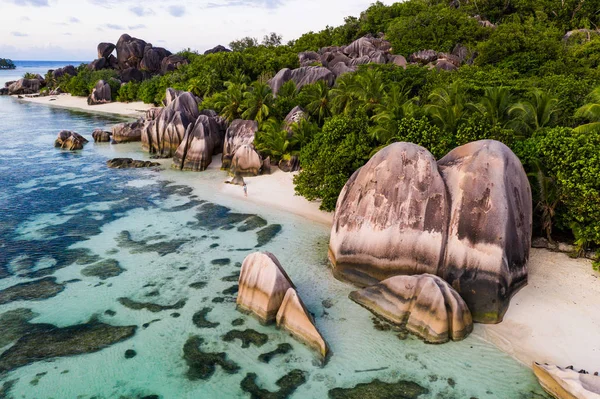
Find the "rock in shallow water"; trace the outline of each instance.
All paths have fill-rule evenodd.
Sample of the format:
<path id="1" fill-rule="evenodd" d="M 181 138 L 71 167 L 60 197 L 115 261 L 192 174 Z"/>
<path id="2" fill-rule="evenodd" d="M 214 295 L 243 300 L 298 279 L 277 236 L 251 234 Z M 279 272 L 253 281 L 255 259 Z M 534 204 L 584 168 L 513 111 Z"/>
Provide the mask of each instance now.
<path id="1" fill-rule="evenodd" d="M 359 384 L 352 388 L 337 388 L 330 390 L 328 395 L 330 399 L 416 399 L 423 395 L 430 393 L 426 388 L 422 387 L 416 383 L 408 381 L 400 381 L 396 383 L 386 383 L 376 379 L 371 382 Z"/>
<path id="2" fill-rule="evenodd" d="M 57 295 L 65 289 L 65 284 L 56 283 L 56 278 L 49 277 L 42 279 L 15 285 L 0 291 L 0 305 L 16 301 L 41 300 L 47 299 Z"/>
<path id="3" fill-rule="evenodd" d="M 99 142 L 110 142 L 111 140 L 112 133 L 107 131 L 103 131 L 102 129 L 96 129 L 92 134 L 92 136 L 94 140 L 94 142 L 98 143 Z"/>
<path id="4" fill-rule="evenodd" d="M 248 373 L 241 383 L 241 387 L 244 392 L 250 393 L 252 399 L 285 399 L 291 396 L 297 388 L 305 383 L 306 383 L 306 376 L 303 371 L 296 369 L 277 380 L 276 384 L 280 389 L 275 393 L 259 387 L 256 382 L 257 376 L 255 373 Z"/>
<path id="5" fill-rule="evenodd" d="M 596 399 L 600 398 L 600 377 L 595 375 L 583 374 L 570 369 L 565 369 L 552 365 L 533 363 L 533 370 L 540 383 L 544 390 L 557 399 Z"/>
<path id="6" fill-rule="evenodd" d="M 217 365 L 221 367 L 227 374 L 234 374 L 239 370 L 239 366 L 234 362 L 227 359 L 227 353 L 216 353 L 203 352 L 200 348 L 205 341 L 199 336 L 192 336 L 186 342 L 183 349 L 183 357 L 189 368 L 186 375 L 188 379 L 192 381 L 209 379 L 214 373 Z"/>
<path id="7" fill-rule="evenodd" d="M 375 314 L 394 324 L 402 326 L 412 333 L 430 343 L 444 343 L 450 339 L 457 341 L 466 338 L 473 328 L 471 314 L 465 303 L 455 290 L 439 277 L 429 274 L 414 276 L 395 276 L 360 291 L 355 291 L 350 294 L 350 299 L 363 306 Z"/>
<path id="8" fill-rule="evenodd" d="M 160 163 L 155 162 L 138 160 L 134 160 L 130 158 L 115 158 L 107 161 L 107 167 L 116 169 L 137 168 L 144 168 L 155 167 L 160 166 Z"/>
<path id="9" fill-rule="evenodd" d="M 81 150 L 88 141 L 88 140 L 79 134 L 75 132 L 63 130 L 59 133 L 55 142 L 55 147 L 59 147 L 62 149 L 71 150 L 69 151 Z"/>

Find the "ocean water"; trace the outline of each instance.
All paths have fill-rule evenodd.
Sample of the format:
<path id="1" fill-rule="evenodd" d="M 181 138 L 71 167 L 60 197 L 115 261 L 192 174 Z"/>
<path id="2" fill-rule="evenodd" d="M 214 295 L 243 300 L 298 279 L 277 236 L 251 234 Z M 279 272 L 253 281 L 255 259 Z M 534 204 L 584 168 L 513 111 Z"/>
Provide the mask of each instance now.
<path id="1" fill-rule="evenodd" d="M 218 190 L 227 176 L 217 169 L 194 174 L 174 171 L 167 166 L 148 170 L 111 170 L 104 165 L 107 159 L 119 156 L 149 159 L 138 144 L 114 145 L 92 143 L 91 132 L 120 120 L 26 103 L 0 96 L 0 242 L 0 398 L 141 398 L 152 395 L 162 398 L 235 398 L 260 397 L 285 398 L 285 384 L 294 382 L 289 373 L 299 369 L 305 380 L 290 398 L 326 398 L 330 390 L 379 380 L 388 383 L 404 382 L 407 390 L 417 384 L 424 389 L 419 398 L 546 398 L 531 371 L 492 346 L 472 336 L 459 343 L 429 345 L 399 332 L 377 328 L 370 313 L 347 299 L 353 287 L 333 279 L 327 264 L 328 227 L 278 210 L 227 197 Z M 236 277 L 244 257 L 255 250 L 273 251 L 289 274 L 333 353 L 323 366 L 311 350 L 273 326 L 264 326 L 235 309 Z M 90 140 L 83 151 L 72 153 L 54 149 L 53 142 L 60 129 L 76 130 Z M 269 363 L 259 361 L 259 356 L 277 349 L 282 344 L 291 345 L 291 352 L 275 356 Z M 281 226 L 279 234 L 259 239 L 262 227 Z M 249 340 L 248 345 L 225 339 L 233 330 Z M 246 226 L 244 222 L 251 214 L 261 218 L 261 227 Z M 255 373 L 255 385 L 249 383 L 248 373 Z"/>

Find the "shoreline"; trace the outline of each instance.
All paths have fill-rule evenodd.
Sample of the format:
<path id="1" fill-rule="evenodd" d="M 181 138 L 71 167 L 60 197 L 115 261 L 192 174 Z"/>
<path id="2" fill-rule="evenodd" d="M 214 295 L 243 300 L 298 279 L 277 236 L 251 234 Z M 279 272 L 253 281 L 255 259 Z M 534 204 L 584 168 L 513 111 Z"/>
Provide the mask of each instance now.
<path id="1" fill-rule="evenodd" d="M 528 284 L 514 295 L 503 321 L 495 325 L 474 324 L 473 337 L 486 341 L 531 369 L 533 361 L 550 363 L 563 367 L 573 365 L 576 370 L 583 369 L 593 372 L 600 371 L 600 314 L 597 307 L 600 302 L 600 274 L 592 269 L 592 262 L 587 259 L 571 259 L 566 254 L 531 248 Z M 220 192 L 238 200 L 245 200 L 259 206 L 272 207 L 331 227 L 334 214 L 319 210 L 319 203 L 309 201 L 295 194 L 293 179 L 294 174 L 282 172 L 279 168 L 272 167 L 272 174 L 245 178 L 248 185 L 248 194 L 246 198 L 241 187 L 222 183 L 219 187 Z M 26 98 L 21 99 L 29 102 L 93 113 L 102 113 L 127 117 L 136 116 L 152 106 L 140 103 L 113 103 L 102 105 L 88 106 L 85 98 L 63 95 L 51 102 L 52 97 Z M 221 156 L 217 154 L 208 169 L 221 169 Z M 168 160 L 160 163 L 168 169 Z"/>

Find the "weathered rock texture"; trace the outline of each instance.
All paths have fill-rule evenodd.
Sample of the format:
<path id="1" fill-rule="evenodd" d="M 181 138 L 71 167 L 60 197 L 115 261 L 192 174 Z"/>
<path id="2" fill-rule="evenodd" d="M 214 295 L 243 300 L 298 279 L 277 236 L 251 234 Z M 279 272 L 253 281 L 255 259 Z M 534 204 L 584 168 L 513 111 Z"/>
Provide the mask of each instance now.
<path id="1" fill-rule="evenodd" d="M 173 161 L 173 167 L 181 170 L 202 171 L 208 167 L 212 161 L 213 155 L 221 150 L 223 141 L 224 132 L 221 125 L 218 123 L 217 118 L 211 117 L 204 115 L 199 115 L 195 123 L 188 125 L 184 137 L 175 154 Z"/>
<path id="2" fill-rule="evenodd" d="M 59 133 L 55 142 L 55 147 L 59 147 L 63 149 L 74 151 L 75 150 L 81 150 L 88 141 L 88 140 L 79 134 L 75 132 L 63 130 Z"/>
<path id="3" fill-rule="evenodd" d="M 283 122 L 283 126 L 284 130 L 288 133 L 288 138 L 292 137 L 293 133 L 292 126 L 302 121 L 307 119 L 307 114 L 300 106 L 296 106 L 291 110 L 285 118 Z"/>
<path id="4" fill-rule="evenodd" d="M 585 374 L 577 372 L 571 369 L 565 369 L 552 365 L 533 363 L 533 370 L 541 385 L 545 391 L 555 398 L 560 399 L 596 399 L 600 398 L 600 377 L 596 375 Z"/>
<path id="5" fill-rule="evenodd" d="M 233 121 L 227 129 L 224 140 L 222 160 L 222 169 L 227 170 L 231 167 L 231 164 L 236 151 L 244 145 L 253 145 L 255 135 L 258 130 L 258 123 L 255 121 L 238 119 Z"/>
<path id="6" fill-rule="evenodd" d="M 256 315 L 261 322 L 268 323 L 275 321 L 277 313 L 289 288 L 294 288 L 293 284 L 285 271 L 280 264 L 275 255 L 267 252 L 262 253 L 258 252 L 250 255 L 243 261 L 239 279 L 239 289 L 236 303 L 240 309 L 250 312 Z"/>
<path id="7" fill-rule="evenodd" d="M 103 131 L 102 129 L 96 129 L 92 134 L 92 136 L 94 140 L 94 142 L 110 142 L 112 133 L 107 131 Z"/>
<path id="8" fill-rule="evenodd" d="M 307 310 L 295 289 L 289 288 L 287 291 L 276 317 L 277 326 L 289 332 L 298 339 L 318 351 L 323 358 L 327 357 L 328 349 L 327 344 L 315 326 L 313 318 Z"/>
<path id="9" fill-rule="evenodd" d="M 135 168 L 144 168 L 160 166 L 160 163 L 155 162 L 138 160 L 134 160 L 131 158 L 115 158 L 107 161 L 107 167 L 116 169 Z"/>
<path id="10" fill-rule="evenodd" d="M 263 163 L 261 158 L 252 145 L 243 145 L 237 149 L 231 163 L 230 172 L 233 175 L 238 175 L 243 177 L 250 176 L 258 176 L 262 168 Z"/>
<path id="11" fill-rule="evenodd" d="M 396 275 L 429 273 L 436 274 L 444 254 L 445 237 L 449 219 L 447 191 L 434 158 L 426 149 L 411 143 L 394 143 L 379 152 L 350 178 L 338 199 L 330 243 L 330 257 L 335 265 L 334 275 L 362 286 L 368 286 Z"/>
<path id="12" fill-rule="evenodd" d="M 439 168 L 448 189 L 450 204 L 448 235 L 444 259 L 437 274 L 450 283 L 461 295 L 467 303 L 475 321 L 487 323 L 501 322 L 511 297 L 527 283 L 527 265 L 531 244 L 532 226 L 532 198 L 530 185 L 527 176 L 519 159 L 508 147 L 498 141 L 484 140 L 457 147 L 438 162 Z"/>
<path id="13" fill-rule="evenodd" d="M 415 276 L 395 276 L 360 291 L 355 291 L 350 294 L 350 298 L 375 314 L 394 324 L 402 326 L 412 333 L 431 343 L 444 343 L 451 339 L 457 341 L 466 338 L 473 328 L 471 314 L 466 304 L 455 290 L 441 278 L 430 274 L 424 274 Z"/>
<path id="14" fill-rule="evenodd" d="M 20 95 L 33 94 L 39 92 L 40 88 L 43 87 L 42 82 L 38 79 L 23 79 L 25 78 L 17 80 L 19 81 L 14 82 L 7 87 L 9 95 Z"/>
<path id="15" fill-rule="evenodd" d="M 111 89 L 110 85 L 102 80 L 99 80 L 96 84 L 92 91 L 92 92 L 88 98 L 88 105 L 93 105 L 109 103 L 112 101 L 112 96 Z"/>
<path id="16" fill-rule="evenodd" d="M 131 123 L 123 123 L 113 126 L 112 131 L 112 143 L 119 144 L 117 143 L 138 142 L 142 140 L 142 133 L 144 128 L 144 124 L 142 120 Z"/>
<path id="17" fill-rule="evenodd" d="M 490 140 L 485 140 L 468 144 L 454 150 L 437 163 L 425 149 L 409 143 L 395 143 L 382 150 L 352 176 L 342 191 L 338 200 L 330 242 L 330 258 L 334 266 L 334 275 L 362 286 L 367 286 L 395 275 L 436 274 L 448 282 L 463 298 L 469 307 L 474 321 L 486 323 L 499 323 L 508 307 L 511 296 L 527 282 L 527 264 L 531 239 L 532 203 L 530 186 L 523 168 L 517 157 L 504 144 Z"/>

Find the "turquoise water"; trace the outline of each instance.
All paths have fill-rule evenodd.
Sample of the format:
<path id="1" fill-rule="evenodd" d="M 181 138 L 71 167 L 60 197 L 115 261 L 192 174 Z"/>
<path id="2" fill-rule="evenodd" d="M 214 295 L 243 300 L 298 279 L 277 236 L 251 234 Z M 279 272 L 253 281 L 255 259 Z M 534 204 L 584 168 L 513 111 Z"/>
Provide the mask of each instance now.
<path id="1" fill-rule="evenodd" d="M 417 339 L 376 329 L 370 313 L 346 298 L 353 288 L 332 278 L 326 259 L 329 227 L 295 216 L 228 197 L 219 192 L 225 173 L 215 169 L 200 173 L 182 173 L 164 167 L 159 170 L 109 170 L 104 161 L 120 155 L 148 159 L 138 144 L 116 145 L 89 143 L 82 152 L 68 153 L 53 148 L 54 138 L 61 129 L 75 130 L 90 139 L 94 128 L 106 128 L 118 120 L 26 103 L 0 96 L 0 262 L 0 320 L 14 320 L 0 323 L 0 394 L 10 398 L 141 398 L 152 394 L 162 398 L 250 398 L 240 385 L 248 373 L 255 373 L 258 386 L 273 393 L 279 389 L 275 382 L 293 370 L 301 370 L 307 380 L 290 396 L 294 398 L 326 398 L 331 388 L 347 388 L 376 379 L 387 382 L 412 381 L 429 390 L 420 398 L 545 398 L 531 371 L 488 344 L 475 338 L 439 346 L 425 344 Z M 259 249 L 274 252 L 290 275 L 333 353 L 324 367 L 310 350 L 273 326 L 265 326 L 235 310 L 235 277 L 245 256 L 258 248 L 258 229 L 246 231 L 231 213 L 261 216 L 269 225 L 281 224 L 281 232 Z M 39 352 L 30 352 L 21 363 L 6 362 L 29 336 L 40 337 L 34 348 L 52 353 L 50 345 L 60 332 L 70 330 L 70 337 L 80 337 L 85 327 L 99 324 L 110 326 L 136 326 L 134 335 L 119 342 L 104 342 L 106 334 L 96 337 L 104 348 L 95 352 L 39 360 Z M 202 337 L 201 352 L 226 354 L 226 361 L 235 363 L 239 369 L 230 375 L 219 365 L 208 379 L 195 378 L 184 358 L 184 347 L 191 337 Z M 22 294 L 7 298 L 5 290 L 18 284 L 50 279 L 63 290 L 32 300 Z M 261 346 L 243 347 L 238 339 L 228 343 L 223 338 L 229 331 L 252 329 L 268 340 Z M 107 260 L 121 269 L 104 280 L 84 270 Z M 287 342 L 294 350 L 264 363 L 257 358 Z M 135 310 L 130 301 L 174 308 Z M 205 323 L 200 325 L 194 315 L 205 308 Z M 127 359 L 124 353 L 132 349 L 137 356 Z M 36 296 L 35 286 L 26 293 Z M 60 340 L 62 346 L 77 346 Z"/>

